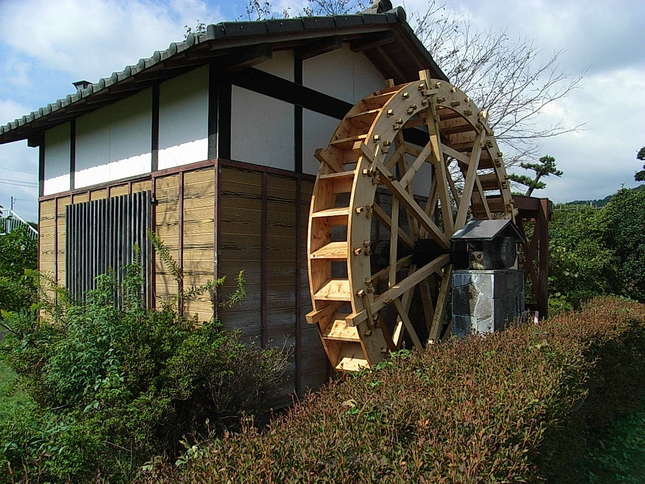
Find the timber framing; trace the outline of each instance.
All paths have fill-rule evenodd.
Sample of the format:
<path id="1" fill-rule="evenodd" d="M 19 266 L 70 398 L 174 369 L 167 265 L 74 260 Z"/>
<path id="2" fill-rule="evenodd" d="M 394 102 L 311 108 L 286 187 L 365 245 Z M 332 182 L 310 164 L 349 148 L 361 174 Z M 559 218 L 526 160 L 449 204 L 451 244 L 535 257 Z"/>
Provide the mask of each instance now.
<path id="1" fill-rule="evenodd" d="M 546 318 L 548 314 L 548 255 L 549 245 L 548 226 L 552 213 L 552 204 L 547 198 L 528 197 L 520 195 L 513 195 L 513 201 L 518 210 L 517 224 L 524 236 L 523 252 L 520 265 L 531 288 L 533 302 L 529 304 L 529 308 L 538 312 L 540 318 Z"/>
<path id="2" fill-rule="evenodd" d="M 76 159 L 76 120 L 74 119 L 69 123 L 70 129 L 70 157 L 69 161 L 70 179 L 70 188 L 72 191 L 75 187 Z"/>

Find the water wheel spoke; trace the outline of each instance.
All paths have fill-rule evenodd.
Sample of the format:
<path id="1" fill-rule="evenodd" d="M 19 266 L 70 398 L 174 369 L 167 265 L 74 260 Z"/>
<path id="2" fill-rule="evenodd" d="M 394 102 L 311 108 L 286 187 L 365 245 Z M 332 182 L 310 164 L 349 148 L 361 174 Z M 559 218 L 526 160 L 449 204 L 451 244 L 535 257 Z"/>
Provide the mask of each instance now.
<path id="1" fill-rule="evenodd" d="M 374 298 L 372 311 L 378 311 L 391 302 L 421 282 L 433 273 L 441 271 L 444 266 L 449 263 L 450 255 L 444 254 L 436 258 L 415 271 L 381 294 Z M 352 325 L 356 325 L 365 320 L 367 316 L 365 309 L 358 312 L 347 316 L 346 321 Z"/>
<path id="2" fill-rule="evenodd" d="M 429 335 L 429 341 L 435 342 L 439 340 L 444 319 L 445 307 L 447 302 L 451 276 L 452 272 L 452 265 L 448 265 L 444 269 L 441 280 L 441 283 L 438 297 L 434 312 Z"/>
<path id="3" fill-rule="evenodd" d="M 396 282 L 397 264 L 398 235 L 399 221 L 399 204 L 398 199 L 392 199 L 392 211 L 390 233 L 389 267 L 388 282 L 389 287 L 394 286 Z"/>
<path id="4" fill-rule="evenodd" d="M 391 230 L 392 222 L 391 218 L 383 209 L 381 206 L 375 203 L 372 207 L 375 215 L 388 227 L 388 230 Z M 410 248 L 414 248 L 414 242 L 412 237 L 399 227 L 397 234 L 400 241 Z"/>
<path id="5" fill-rule="evenodd" d="M 444 249 L 449 247 L 448 239 L 443 232 L 430 218 L 414 199 L 406 189 L 401 186 L 399 182 L 395 180 L 391 172 L 378 160 L 372 158 L 372 163 L 381 174 L 385 184 L 389 188 L 394 196 L 409 209 L 409 213 L 417 220 L 418 220 L 429 233 L 431 237 L 435 239 Z M 371 156 L 365 148 L 364 153 L 368 158 Z"/>
<path id="6" fill-rule="evenodd" d="M 414 345 L 418 349 L 422 349 L 423 346 L 410 319 L 408 315 L 408 311 L 404 307 L 399 298 L 394 300 L 394 304 L 399 316 L 401 319 Z"/>
<path id="7" fill-rule="evenodd" d="M 470 206 L 472 194 L 477 174 L 482 147 L 482 143 L 486 134 L 483 129 L 476 138 L 474 142 L 469 160 L 467 173 L 464 182 L 464 186 L 461 198 L 459 202 L 457 216 L 455 220 L 455 229 L 457 230 L 463 227 L 466 221 L 467 211 Z"/>
<path id="8" fill-rule="evenodd" d="M 402 178 L 400 180 L 401 185 L 406 189 L 418 171 L 421 167 L 433 153 L 433 148 L 432 143 L 428 142 L 421 152 L 406 171 Z"/>
<path id="9" fill-rule="evenodd" d="M 438 199 L 441 205 L 441 213 L 444 230 L 447 235 L 451 236 L 454 230 L 454 224 L 448 190 L 448 177 L 447 168 L 444 159 L 437 116 L 426 116 L 428 130 L 430 139 L 430 143 L 433 149 L 435 172 L 437 179 L 437 191 Z"/>

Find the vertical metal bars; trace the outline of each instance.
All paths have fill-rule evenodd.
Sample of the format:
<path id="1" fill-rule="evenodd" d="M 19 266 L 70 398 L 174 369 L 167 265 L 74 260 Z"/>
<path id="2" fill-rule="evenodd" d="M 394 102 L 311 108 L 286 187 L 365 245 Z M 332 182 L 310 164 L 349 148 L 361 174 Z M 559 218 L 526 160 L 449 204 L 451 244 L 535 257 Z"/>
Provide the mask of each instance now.
<path id="1" fill-rule="evenodd" d="M 147 232 L 151 227 L 152 212 L 151 205 L 152 198 L 150 190 L 127 195 L 66 206 L 66 286 L 73 300 L 83 300 L 88 291 L 95 288 L 95 277 L 111 271 L 118 286 L 123 282 L 123 267 L 135 261 L 136 247 L 139 251 L 139 261 L 141 265 L 144 282 L 142 294 L 146 305 L 150 305 L 150 292 L 146 290 L 150 278 L 151 250 Z"/>

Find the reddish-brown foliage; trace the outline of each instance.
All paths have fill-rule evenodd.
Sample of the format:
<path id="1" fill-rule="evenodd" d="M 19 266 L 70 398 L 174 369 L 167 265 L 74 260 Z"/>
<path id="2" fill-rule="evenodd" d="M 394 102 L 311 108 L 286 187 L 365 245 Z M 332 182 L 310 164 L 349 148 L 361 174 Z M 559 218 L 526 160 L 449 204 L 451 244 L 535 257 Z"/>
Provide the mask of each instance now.
<path id="1" fill-rule="evenodd" d="M 253 428 L 212 442 L 184 468 L 160 467 L 142 477 L 151 480 L 235 482 L 479 482 L 483 481 L 516 482 L 541 480 L 565 461 L 561 436 L 581 428 L 569 424 L 602 417 L 643 386 L 642 365 L 645 360 L 645 305 L 618 299 L 602 298 L 593 301 L 580 312 L 562 314 L 539 325 L 517 327 L 497 334 L 432 346 L 422 353 L 399 356 L 382 368 L 341 379 L 299 403 L 262 433 Z"/>

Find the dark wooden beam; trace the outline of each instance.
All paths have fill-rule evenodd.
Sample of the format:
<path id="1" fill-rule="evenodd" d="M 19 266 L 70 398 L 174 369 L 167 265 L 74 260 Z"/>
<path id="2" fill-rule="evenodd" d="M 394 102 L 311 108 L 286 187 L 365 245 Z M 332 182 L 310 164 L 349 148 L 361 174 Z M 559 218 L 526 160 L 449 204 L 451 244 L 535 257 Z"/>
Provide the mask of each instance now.
<path id="1" fill-rule="evenodd" d="M 388 71 L 392 73 L 392 76 L 395 80 L 395 84 L 402 83 L 407 81 L 405 74 L 399 68 L 395 62 L 391 58 L 384 50 L 380 48 L 376 48 L 377 55 L 382 58 L 385 63 L 388 67 Z"/>
<path id="2" fill-rule="evenodd" d="M 179 229 L 178 238 L 178 264 L 181 272 L 183 275 L 184 265 L 184 172 L 183 171 L 179 173 L 178 180 L 179 187 L 178 202 L 178 231 Z M 184 316 L 184 300 L 182 295 L 184 288 L 183 278 L 178 280 L 178 311 L 180 316 Z"/>
<path id="3" fill-rule="evenodd" d="M 238 70 L 247 68 L 258 64 L 272 58 L 272 46 L 263 44 L 250 48 L 246 48 L 217 58 L 216 60 L 221 69 L 232 70 Z"/>
<path id="4" fill-rule="evenodd" d="M 302 165 L 303 159 L 302 155 L 303 143 L 303 107 L 300 105 L 294 105 L 294 152 L 295 170 L 298 174 L 302 173 Z M 298 86 L 302 86 L 303 78 L 303 65 L 302 58 L 295 56 L 294 59 L 294 81 Z"/>
<path id="5" fill-rule="evenodd" d="M 318 41 L 309 43 L 295 49 L 294 48 L 295 57 L 303 60 L 336 50 L 342 48 L 342 42 L 340 38 L 336 37 L 331 37 Z"/>
<path id="6" fill-rule="evenodd" d="M 158 170 L 159 133 L 159 105 L 160 89 L 159 82 L 155 82 L 152 87 L 152 92 L 151 94 L 152 98 L 151 103 L 152 107 L 151 122 L 152 126 L 151 133 L 151 172 L 154 172 Z"/>
<path id="7" fill-rule="evenodd" d="M 214 128 L 216 135 L 216 149 L 217 157 L 227 159 L 231 158 L 231 100 L 232 94 L 231 83 L 223 78 L 215 82 L 217 109 L 216 124 Z"/>
<path id="8" fill-rule="evenodd" d="M 352 108 L 351 104 L 341 100 L 271 74 L 252 68 L 230 74 L 230 80 L 233 84 L 289 103 L 339 119 L 343 118 L 346 113 Z"/>
<path id="9" fill-rule="evenodd" d="M 217 143 L 218 121 L 218 81 L 216 77 L 217 71 L 216 63 L 212 62 L 209 64 L 208 113 L 208 138 L 207 159 L 213 159 L 217 158 Z"/>
<path id="10" fill-rule="evenodd" d="M 42 132 L 36 134 L 29 137 L 27 141 L 29 147 L 37 147 L 41 145 L 44 141 L 44 135 Z"/>
<path id="11" fill-rule="evenodd" d="M 138 74 L 132 81 L 133 87 L 125 90 L 138 89 L 142 89 L 142 84 L 144 85 L 151 82 L 158 81 L 162 81 L 182 74 L 199 65 L 205 64 L 206 60 L 199 60 L 201 61 L 190 64 L 186 64 L 179 66 L 170 66 L 166 67 L 161 65 L 153 67 L 145 72 Z"/>
<path id="12" fill-rule="evenodd" d="M 219 258 L 220 250 L 219 237 L 221 225 L 220 205 L 221 201 L 221 186 L 219 160 L 216 160 L 213 168 L 214 170 L 214 206 L 213 249 L 213 280 L 217 280 L 220 276 L 219 265 Z M 217 291 L 213 318 L 215 320 L 220 320 L 220 306 L 221 296 L 220 291 Z"/>
<path id="13" fill-rule="evenodd" d="M 39 190 L 39 196 L 42 197 L 44 193 L 44 186 L 45 164 L 45 142 L 43 138 L 43 142 L 39 146 L 39 163 L 38 168 Z M 40 222 L 40 203 L 39 205 L 39 224 Z M 37 269 L 40 269 L 39 265 Z"/>
<path id="14" fill-rule="evenodd" d="M 69 163 L 70 171 L 70 190 L 75 190 L 75 182 L 76 160 L 76 120 L 72 119 L 70 122 L 70 165 Z"/>
<path id="15" fill-rule="evenodd" d="M 350 43 L 350 49 L 356 52 L 361 52 L 367 50 L 375 49 L 394 42 L 396 38 L 392 32 L 384 32 L 362 39 L 355 40 Z"/>
<path id="16" fill-rule="evenodd" d="M 268 176 L 266 172 L 262 172 L 261 199 L 261 218 L 260 241 L 261 246 L 260 265 L 261 292 L 260 311 L 260 331 L 261 347 L 266 348 L 268 344 L 268 298 L 267 275 L 268 243 L 268 202 L 267 198 L 268 188 Z"/>

